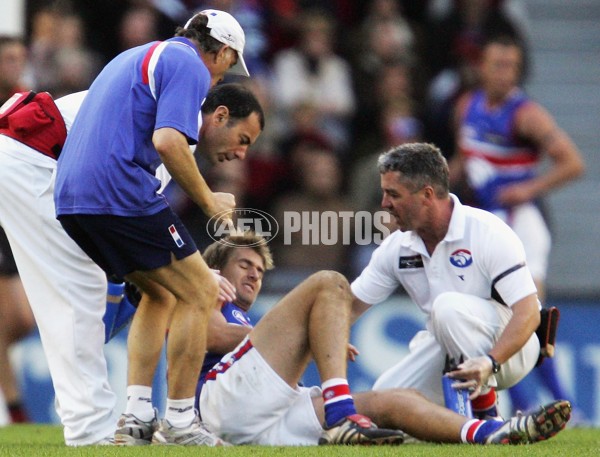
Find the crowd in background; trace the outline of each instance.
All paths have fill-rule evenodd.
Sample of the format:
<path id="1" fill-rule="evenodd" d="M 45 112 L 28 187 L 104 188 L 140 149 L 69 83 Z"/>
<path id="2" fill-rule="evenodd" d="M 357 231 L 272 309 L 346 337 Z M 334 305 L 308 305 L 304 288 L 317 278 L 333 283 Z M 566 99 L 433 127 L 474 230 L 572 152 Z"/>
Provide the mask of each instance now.
<path id="1" fill-rule="evenodd" d="M 274 0 L 269 2 L 254 0 L 136 0 L 115 2 L 108 0 L 31 0 L 27 2 L 27 31 L 22 40 L 0 37 L 0 101 L 6 100 L 14 90 L 31 89 L 48 91 L 55 97 L 87 89 L 103 65 L 122 50 L 155 40 L 166 39 L 195 12 L 209 7 L 229 11 L 241 24 L 246 34 L 245 58 L 252 77 L 247 83 L 260 99 L 266 113 L 266 129 L 244 162 L 227 163 L 206 173 L 212 189 L 234 192 L 239 207 L 260 209 L 274 215 L 280 221 L 284 211 L 378 211 L 380 202 L 379 181 L 375 161 L 378 154 L 399 143 L 425 140 L 436 143 L 449 156 L 453 153 L 454 140 L 449 118 L 453 103 L 461 92 L 477 83 L 477 64 L 482 44 L 488 35 L 504 33 L 526 42 L 526 17 L 516 2 L 508 0 L 362 0 Z M 318 269 L 334 269 L 351 277 L 364 266 L 365 248 L 350 244 L 308 246 L 297 243 L 285 247 L 281 237 L 272 241 L 279 277 L 291 274 L 297 280 Z M 202 212 L 173 188 L 168 195 L 203 249 L 208 243 Z"/>

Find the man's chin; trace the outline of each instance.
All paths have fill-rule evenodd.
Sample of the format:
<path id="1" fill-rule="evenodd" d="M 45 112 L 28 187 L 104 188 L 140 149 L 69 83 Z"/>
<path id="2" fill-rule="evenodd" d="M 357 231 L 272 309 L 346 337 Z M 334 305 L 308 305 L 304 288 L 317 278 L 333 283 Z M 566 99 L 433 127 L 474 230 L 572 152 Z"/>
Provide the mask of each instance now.
<path id="1" fill-rule="evenodd" d="M 246 300 L 242 299 L 238 296 L 235 301 L 235 305 L 242 309 L 243 311 L 248 312 L 252 305 L 252 303 L 248 303 Z"/>

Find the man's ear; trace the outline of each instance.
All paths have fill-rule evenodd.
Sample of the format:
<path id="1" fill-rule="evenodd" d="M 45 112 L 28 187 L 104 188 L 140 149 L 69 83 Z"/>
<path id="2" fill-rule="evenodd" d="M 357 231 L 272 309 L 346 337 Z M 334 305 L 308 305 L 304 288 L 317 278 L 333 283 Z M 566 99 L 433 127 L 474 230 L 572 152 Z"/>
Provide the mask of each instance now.
<path id="1" fill-rule="evenodd" d="M 430 201 L 432 201 L 435 197 L 435 190 L 430 186 L 425 186 L 423 189 L 423 194 L 426 199 Z"/>
<path id="2" fill-rule="evenodd" d="M 229 46 L 228 45 L 224 45 L 216 52 L 215 57 L 215 62 L 221 61 L 222 60 L 226 57 L 227 51 L 229 48 Z"/>
<path id="3" fill-rule="evenodd" d="M 224 125 L 228 122 L 229 118 L 229 108 L 223 105 L 219 105 L 221 106 L 218 106 L 213 114 L 213 118 L 214 122 L 218 125 Z"/>

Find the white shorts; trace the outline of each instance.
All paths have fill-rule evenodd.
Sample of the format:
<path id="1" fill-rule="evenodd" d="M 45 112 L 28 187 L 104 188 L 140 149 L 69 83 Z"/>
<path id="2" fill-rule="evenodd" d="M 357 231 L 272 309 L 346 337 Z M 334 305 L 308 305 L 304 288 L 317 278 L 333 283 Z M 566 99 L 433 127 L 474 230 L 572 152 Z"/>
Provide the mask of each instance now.
<path id="1" fill-rule="evenodd" d="M 262 357 L 256 348 L 252 347 L 237 359 L 236 353 L 248 342 L 247 337 L 235 350 L 223 357 L 221 362 L 224 366 L 223 370 L 217 373 L 215 379 L 207 380 L 201 392 L 199 404 L 203 422 L 215 433 L 225 440 L 233 444 L 275 445 L 317 445 L 323 429 L 315 413 L 312 398 L 322 396 L 320 387 L 298 387 L 294 389 L 281 379 Z"/>
<path id="2" fill-rule="evenodd" d="M 546 223 L 538 207 L 531 203 L 527 203 L 515 207 L 508 211 L 498 211 L 494 213 L 506 222 L 514 231 L 524 245 L 528 267 L 535 281 L 542 281 L 546 280 L 550 252 L 551 248 L 551 235 Z"/>
<path id="3" fill-rule="evenodd" d="M 436 404 L 445 405 L 442 386 L 442 376 L 446 353 L 457 359 L 461 354 L 467 359 L 487 354 L 496 343 L 512 316 L 511 309 L 495 301 L 455 292 L 445 292 L 436 298 L 432 314 L 427 324 L 428 329 L 418 332 L 409 343 L 409 354 L 387 370 L 376 381 L 372 390 L 380 390 L 390 388 L 412 388 L 418 390 Z M 488 379 L 488 386 L 495 386 L 499 390 L 508 388 L 515 384 L 529 373 L 536 363 L 539 353 L 539 342 L 535 332 L 520 350 L 502 365 L 501 371 Z"/>

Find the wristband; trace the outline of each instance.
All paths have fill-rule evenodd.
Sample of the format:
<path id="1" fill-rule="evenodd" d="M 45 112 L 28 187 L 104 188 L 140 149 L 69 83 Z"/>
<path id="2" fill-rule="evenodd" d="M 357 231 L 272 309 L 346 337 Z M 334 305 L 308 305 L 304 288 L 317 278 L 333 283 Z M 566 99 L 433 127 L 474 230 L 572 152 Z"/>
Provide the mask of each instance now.
<path id="1" fill-rule="evenodd" d="M 487 354 L 487 357 L 491 360 L 492 364 L 492 373 L 495 374 L 499 372 L 501 367 L 501 366 L 493 356 L 489 354 Z"/>

